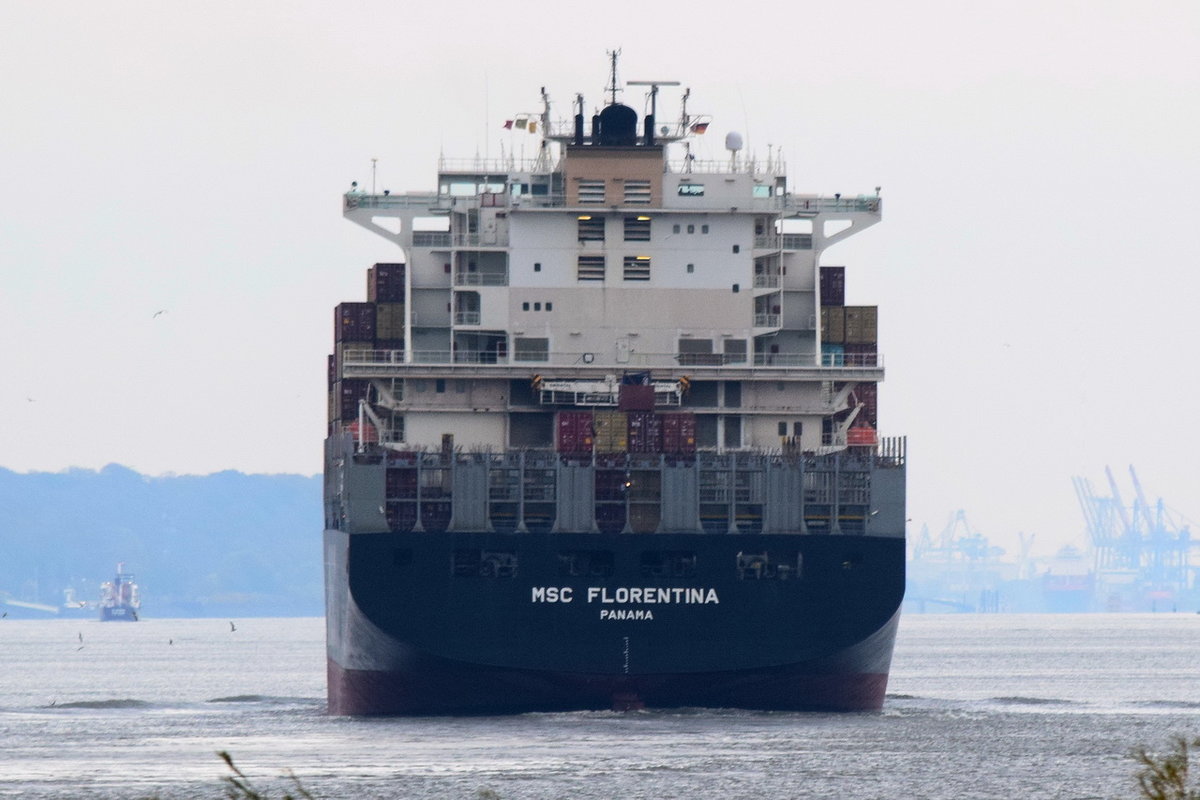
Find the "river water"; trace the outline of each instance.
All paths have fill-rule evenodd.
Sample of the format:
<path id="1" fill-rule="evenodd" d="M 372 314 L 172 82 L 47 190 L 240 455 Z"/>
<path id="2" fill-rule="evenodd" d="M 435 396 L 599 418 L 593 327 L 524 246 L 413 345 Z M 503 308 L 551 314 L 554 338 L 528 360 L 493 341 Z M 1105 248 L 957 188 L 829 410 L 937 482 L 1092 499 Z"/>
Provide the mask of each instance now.
<path id="1" fill-rule="evenodd" d="M 818 714 L 701 710 L 543 714 L 478 718 L 354 719 L 325 715 L 322 619 L 145 619 L 137 624 L 0 619 L 0 796 L 28 798 L 220 798 L 228 771 L 216 752 L 227 751 L 256 787 L 274 799 L 296 790 L 289 773 L 317 798 L 536 798 L 540 799 L 675 798 L 1137 798 L 1132 748 L 1165 749 L 1174 735 L 1200 736 L 1200 615 L 907 615 L 901 623 L 885 709 L 878 713 Z"/>

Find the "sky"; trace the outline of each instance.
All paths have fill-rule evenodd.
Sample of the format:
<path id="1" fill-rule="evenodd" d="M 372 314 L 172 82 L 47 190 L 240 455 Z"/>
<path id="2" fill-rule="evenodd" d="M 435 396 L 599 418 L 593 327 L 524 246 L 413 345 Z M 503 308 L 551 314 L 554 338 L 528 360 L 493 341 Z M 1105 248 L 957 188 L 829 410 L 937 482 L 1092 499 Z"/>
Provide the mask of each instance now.
<path id="1" fill-rule="evenodd" d="M 1128 465 L 1135 466 L 1148 494 L 1190 520 L 1200 520 L 1200 460 L 1193 406 L 1200 390 L 1195 352 L 1200 306 L 1200 4 L 1193 2 L 960 2 L 755 3 L 745 9 L 619 2 L 596 6 L 556 6 L 519 0 L 499 3 L 104 0 L 13 0 L 0 6 L 0 307 L 0 467 L 21 472 L 123 464 L 146 474 L 319 473 L 325 421 L 325 368 L 336 302 L 364 299 L 366 266 L 400 259 L 394 246 L 341 218 L 341 194 L 356 180 L 392 192 L 434 190 L 438 157 L 533 153 L 535 138 L 504 131 L 503 120 L 538 109 L 543 85 L 563 117 L 576 91 L 596 106 L 607 79 L 606 51 L 620 48 L 622 80 L 677 80 L 692 89 L 689 111 L 713 115 L 697 157 L 722 159 L 725 133 L 740 131 L 751 155 L 784 150 L 793 192 L 855 195 L 883 187 L 884 222 L 828 250 L 822 263 L 847 266 L 847 303 L 880 306 L 880 340 L 888 376 L 880 390 L 880 433 L 908 436 L 910 535 L 927 525 L 935 538 L 958 509 L 993 544 L 1016 552 L 1019 534 L 1034 535 L 1034 553 L 1087 541 L 1071 478 L 1082 475 L 1106 495 L 1104 467 L 1111 466 L 1129 500 Z M 664 89 L 659 108 L 676 109 Z"/>

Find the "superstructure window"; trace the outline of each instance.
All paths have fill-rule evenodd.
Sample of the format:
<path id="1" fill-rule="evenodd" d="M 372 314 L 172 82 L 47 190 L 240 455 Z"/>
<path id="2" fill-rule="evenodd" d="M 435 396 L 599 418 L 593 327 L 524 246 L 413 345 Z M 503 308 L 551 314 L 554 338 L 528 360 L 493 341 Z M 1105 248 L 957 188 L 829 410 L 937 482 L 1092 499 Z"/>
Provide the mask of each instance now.
<path id="1" fill-rule="evenodd" d="M 678 187 L 678 196 L 689 196 L 696 197 L 704 195 L 704 184 L 688 183 L 681 183 Z"/>
<path id="2" fill-rule="evenodd" d="M 644 215 L 637 216 L 626 216 L 624 219 L 624 241 L 651 241 L 651 218 Z"/>
<path id="3" fill-rule="evenodd" d="M 624 203 L 630 205 L 649 205 L 651 201 L 651 190 L 650 181 L 646 180 L 626 180 L 624 183 Z"/>
<path id="4" fill-rule="evenodd" d="M 734 339 L 729 339 L 724 341 L 725 364 L 737 364 L 746 363 L 747 359 L 747 345 L 746 340 Z"/>
<path id="5" fill-rule="evenodd" d="M 629 281 L 649 281 L 651 261 L 649 256 L 625 256 L 623 262 L 623 279 Z"/>
<path id="6" fill-rule="evenodd" d="M 585 241 L 605 241 L 605 221 L 603 217 L 593 217 L 589 215 L 583 215 L 578 218 L 578 240 L 582 242 Z"/>
<path id="7" fill-rule="evenodd" d="M 603 204 L 605 200 L 605 182 L 602 180 L 579 180 L 579 195 L 578 199 L 580 204 Z"/>
<path id="8" fill-rule="evenodd" d="M 549 347 L 549 338 L 530 338 L 514 337 L 514 359 L 518 361 L 548 361 Z"/>
<path id="9" fill-rule="evenodd" d="M 602 255 L 580 255 L 578 259 L 577 270 L 577 279 L 580 281 L 594 280 L 603 281 L 605 277 L 605 257 Z"/>

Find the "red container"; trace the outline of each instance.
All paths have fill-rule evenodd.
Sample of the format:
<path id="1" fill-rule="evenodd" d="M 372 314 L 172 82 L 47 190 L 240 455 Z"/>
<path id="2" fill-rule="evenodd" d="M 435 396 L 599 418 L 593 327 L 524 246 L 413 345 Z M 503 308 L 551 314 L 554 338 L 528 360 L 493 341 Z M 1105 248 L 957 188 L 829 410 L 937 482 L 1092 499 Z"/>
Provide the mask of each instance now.
<path id="1" fill-rule="evenodd" d="M 848 343 L 844 345 L 844 364 L 848 367 L 874 367 L 878 365 L 877 343 Z"/>
<path id="2" fill-rule="evenodd" d="M 873 427 L 878 427 L 878 387 L 876 383 L 858 383 L 853 390 L 854 402 L 863 404 L 864 408 L 859 414 Z"/>
<path id="3" fill-rule="evenodd" d="M 373 341 L 376 337 L 376 311 L 374 303 L 345 302 L 338 305 L 335 310 L 335 341 Z"/>
<path id="4" fill-rule="evenodd" d="M 628 438 L 628 452 L 633 453 L 659 453 L 663 451 L 663 426 L 660 418 L 651 411 L 629 411 L 628 416 L 627 434 Z"/>
<path id="5" fill-rule="evenodd" d="M 562 453 L 583 453 L 592 451 L 593 442 L 592 413 L 588 411 L 561 411 L 557 413 L 556 424 L 556 451 Z"/>
<path id="6" fill-rule="evenodd" d="M 618 411 L 652 412 L 655 407 L 655 396 L 654 387 L 649 385 L 619 385 L 618 390 Z"/>
<path id="7" fill-rule="evenodd" d="M 405 299 L 405 263 L 378 263 L 368 269 L 367 300 L 373 303 L 402 303 Z"/>
<path id="8" fill-rule="evenodd" d="M 690 455 L 695 453 L 696 446 L 695 439 L 695 415 L 690 412 L 679 412 L 659 415 L 662 432 L 662 452 L 673 455 Z"/>

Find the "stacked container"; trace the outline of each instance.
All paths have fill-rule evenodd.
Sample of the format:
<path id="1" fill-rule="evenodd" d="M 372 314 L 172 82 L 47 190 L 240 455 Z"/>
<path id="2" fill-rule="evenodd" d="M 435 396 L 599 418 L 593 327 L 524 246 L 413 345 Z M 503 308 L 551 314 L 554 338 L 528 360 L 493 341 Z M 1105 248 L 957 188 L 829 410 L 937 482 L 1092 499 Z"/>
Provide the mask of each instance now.
<path id="1" fill-rule="evenodd" d="M 628 411 L 627 416 L 627 440 L 629 453 L 662 453 L 663 437 L 663 430 L 661 418 L 652 411 Z M 653 388 L 651 387 L 633 387 L 637 388 Z"/>
<path id="2" fill-rule="evenodd" d="M 403 263 L 377 263 L 367 270 L 367 302 L 344 302 L 335 307 L 334 324 L 334 352 L 329 356 L 327 367 L 329 392 L 328 417 L 331 432 L 347 428 L 346 423 L 357 420 L 358 401 L 366 396 L 367 381 L 343 378 L 348 351 L 405 350 L 404 322 L 405 318 L 406 268 Z"/>
<path id="3" fill-rule="evenodd" d="M 846 306 L 845 311 L 845 343 L 858 345 L 867 344 L 876 344 L 878 336 L 878 315 L 876 306 Z"/>
<path id="4" fill-rule="evenodd" d="M 694 455 L 696 448 L 695 415 L 691 412 L 674 412 L 660 415 L 662 430 L 662 452 L 669 455 Z"/>
<path id="5" fill-rule="evenodd" d="M 558 453 L 571 454 L 590 453 L 593 448 L 593 428 L 592 411 L 559 411 L 556 418 L 556 449 Z"/>
<path id="6" fill-rule="evenodd" d="M 822 343 L 835 344 L 845 344 L 845 325 L 846 309 L 842 306 L 821 306 L 821 337 Z"/>
<path id="7" fill-rule="evenodd" d="M 845 287 L 845 268 L 841 266 L 823 266 L 819 268 L 820 282 L 820 304 L 824 307 L 835 307 L 844 305 Z"/>
<path id="8" fill-rule="evenodd" d="M 405 265 L 401 263 L 378 263 L 368 269 L 367 278 L 367 298 L 370 303 L 403 303 L 405 299 Z"/>
<path id="9" fill-rule="evenodd" d="M 605 410 L 593 412 L 594 446 L 596 453 L 624 453 L 628 451 L 628 417 L 626 412 Z"/>
<path id="10" fill-rule="evenodd" d="M 335 342 L 340 343 L 344 341 L 358 341 L 373 342 L 376 337 L 376 308 L 374 303 L 366 302 L 345 302 L 338 305 L 335 310 Z"/>
<path id="11" fill-rule="evenodd" d="M 404 325 L 405 321 L 405 305 L 401 302 L 378 302 L 376 306 L 376 338 L 380 340 L 403 340 L 405 335 Z"/>

